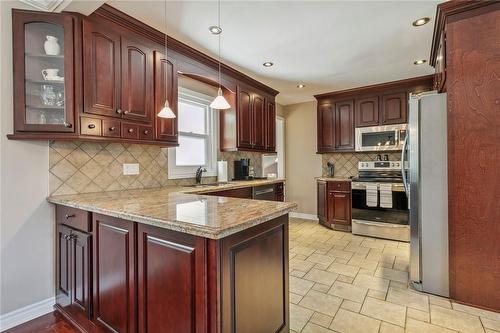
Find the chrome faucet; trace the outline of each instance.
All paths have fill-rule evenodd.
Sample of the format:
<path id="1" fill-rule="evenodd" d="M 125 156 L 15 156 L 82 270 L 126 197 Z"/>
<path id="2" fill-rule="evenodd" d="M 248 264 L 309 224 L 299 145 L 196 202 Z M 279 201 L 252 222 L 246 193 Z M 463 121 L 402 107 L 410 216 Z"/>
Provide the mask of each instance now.
<path id="1" fill-rule="evenodd" d="M 204 167 L 200 166 L 196 171 L 196 175 L 195 176 L 196 180 L 196 184 L 201 184 L 202 173 L 207 171 Z"/>

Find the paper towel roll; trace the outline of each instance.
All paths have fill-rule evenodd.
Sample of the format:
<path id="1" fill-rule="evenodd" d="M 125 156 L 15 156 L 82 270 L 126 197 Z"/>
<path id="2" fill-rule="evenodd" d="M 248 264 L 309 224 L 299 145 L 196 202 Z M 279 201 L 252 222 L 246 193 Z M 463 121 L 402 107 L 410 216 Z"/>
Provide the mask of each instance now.
<path id="1" fill-rule="evenodd" d="M 228 182 L 228 166 L 227 161 L 218 161 L 217 164 L 217 178 L 218 182 Z"/>

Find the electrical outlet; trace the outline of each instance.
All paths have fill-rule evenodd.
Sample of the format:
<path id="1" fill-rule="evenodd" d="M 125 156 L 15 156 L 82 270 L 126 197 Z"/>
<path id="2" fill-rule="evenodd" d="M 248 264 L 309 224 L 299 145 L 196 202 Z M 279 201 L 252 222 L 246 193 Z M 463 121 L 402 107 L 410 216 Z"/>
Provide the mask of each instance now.
<path id="1" fill-rule="evenodd" d="M 123 175 L 138 175 L 139 173 L 139 164 L 137 163 L 131 163 L 129 164 L 123 164 Z"/>

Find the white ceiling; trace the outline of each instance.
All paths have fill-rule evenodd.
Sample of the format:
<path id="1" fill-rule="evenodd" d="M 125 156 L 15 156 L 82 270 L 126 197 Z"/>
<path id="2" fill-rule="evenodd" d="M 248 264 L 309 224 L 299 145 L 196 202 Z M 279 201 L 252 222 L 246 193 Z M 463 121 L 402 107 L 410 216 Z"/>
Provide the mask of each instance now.
<path id="1" fill-rule="evenodd" d="M 417 59 L 428 59 L 430 50 L 436 5 L 440 1 L 222 1 L 222 60 L 226 63 L 279 91 L 277 101 L 283 105 L 313 100 L 315 94 L 401 79 L 433 73 L 433 69 L 427 64 L 416 66 L 412 62 Z M 217 1 L 167 1 L 168 34 L 212 56 L 217 56 L 217 38 L 208 32 L 208 26 L 217 24 Z M 161 1 L 108 1 L 109 4 L 160 30 L 165 31 L 165 3 Z M 418 28 L 412 27 L 411 22 L 425 15 L 432 18 L 431 23 Z M 268 60 L 275 62 L 272 68 L 263 68 L 262 63 Z M 295 86 L 299 83 L 305 83 L 307 88 L 299 89 Z"/>

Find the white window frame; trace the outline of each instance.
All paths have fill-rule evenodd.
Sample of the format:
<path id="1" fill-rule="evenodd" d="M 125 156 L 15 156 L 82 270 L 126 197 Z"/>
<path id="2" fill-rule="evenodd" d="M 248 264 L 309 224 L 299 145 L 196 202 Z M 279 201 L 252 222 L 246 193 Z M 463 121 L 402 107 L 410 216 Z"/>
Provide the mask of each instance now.
<path id="1" fill-rule="evenodd" d="M 214 97 L 210 96 L 194 91 L 179 87 L 179 101 L 201 105 L 205 106 L 207 111 L 206 127 L 208 134 L 206 135 L 199 134 L 188 132 L 183 132 L 179 131 L 178 135 L 201 138 L 207 138 L 206 143 L 206 154 L 205 158 L 206 164 L 203 166 L 207 171 L 203 173 L 203 177 L 213 177 L 217 175 L 217 166 L 218 136 L 218 115 L 217 110 L 210 108 L 209 105 Z M 174 179 L 193 178 L 199 165 L 191 166 L 176 166 L 176 148 L 168 148 L 168 179 Z"/>

